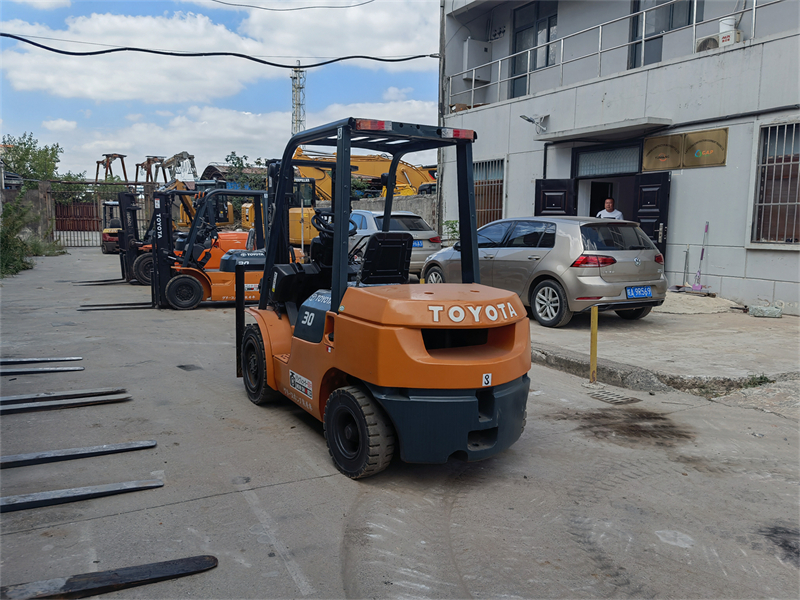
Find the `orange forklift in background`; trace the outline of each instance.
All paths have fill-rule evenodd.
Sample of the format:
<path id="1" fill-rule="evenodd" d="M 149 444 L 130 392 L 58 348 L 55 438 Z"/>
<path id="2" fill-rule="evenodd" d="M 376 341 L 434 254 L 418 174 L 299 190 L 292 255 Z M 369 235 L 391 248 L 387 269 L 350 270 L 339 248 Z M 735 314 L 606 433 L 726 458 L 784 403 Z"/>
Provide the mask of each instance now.
<path id="1" fill-rule="evenodd" d="M 487 458 L 510 447 L 520 436 L 525 425 L 531 359 L 529 319 L 517 294 L 480 285 L 472 163 L 473 131 L 394 122 L 350 118 L 296 134 L 289 142 L 281 160 L 263 270 L 263 289 L 258 307 L 245 308 L 243 288 L 250 265 L 237 265 L 237 375 L 242 376 L 249 400 L 261 405 L 286 396 L 321 422 L 333 464 L 346 476 L 356 479 L 376 474 L 388 466 L 397 449 L 403 461 L 415 463 L 445 463 L 451 456 L 471 461 Z M 456 151 L 462 275 L 462 284 L 407 284 L 413 238 L 406 232 L 379 231 L 370 237 L 360 263 L 348 254 L 348 236 L 356 232 L 350 217 L 350 155 L 354 146 L 392 155 L 390 171 L 386 177 L 385 229 L 389 226 L 398 163 L 406 153 L 449 147 Z M 331 212 L 317 211 L 312 222 L 320 233 L 311 244 L 308 261 L 290 262 L 286 206 L 293 179 L 293 154 L 300 145 L 336 147 L 334 195 Z"/>
<path id="2" fill-rule="evenodd" d="M 197 196 L 193 204 L 195 211 L 189 231 L 175 238 L 172 234 L 172 204 L 176 195 L 195 195 L 195 193 L 176 190 L 154 193 L 154 210 L 152 231 L 153 259 L 151 287 L 153 306 L 183 310 L 195 309 L 203 300 L 220 301 L 234 301 L 234 263 L 243 260 L 249 264 L 264 265 L 263 226 L 261 222 L 261 199 L 267 192 L 263 190 L 236 190 L 218 189 Z M 242 232 L 221 232 L 217 230 L 217 196 L 239 196 L 252 198 L 256 206 L 256 226 L 242 238 Z M 259 299 L 258 284 L 261 276 L 254 272 L 247 278 L 245 299 L 254 301 Z"/>

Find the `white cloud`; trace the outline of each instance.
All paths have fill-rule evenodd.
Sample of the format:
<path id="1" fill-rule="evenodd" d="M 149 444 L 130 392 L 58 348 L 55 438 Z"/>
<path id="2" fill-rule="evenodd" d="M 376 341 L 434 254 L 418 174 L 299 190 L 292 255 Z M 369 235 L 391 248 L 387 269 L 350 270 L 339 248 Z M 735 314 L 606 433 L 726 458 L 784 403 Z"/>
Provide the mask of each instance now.
<path id="1" fill-rule="evenodd" d="M 89 118 L 91 117 L 92 113 L 91 109 L 82 109 L 78 111 L 83 114 L 84 117 L 88 119 Z"/>
<path id="2" fill-rule="evenodd" d="M 286 65 L 310 64 L 345 55 L 404 56 L 435 53 L 438 49 L 439 4 L 434 0 L 379 1 L 349 10 L 321 10 L 281 13 L 250 10 L 236 33 L 202 14 L 181 12 L 160 16 L 130 16 L 118 14 L 96 14 L 67 18 L 64 29 L 53 29 L 45 25 L 17 20 L 1 22 L 4 31 L 22 36 L 41 36 L 71 41 L 44 41 L 47 45 L 71 51 L 98 50 L 98 45 L 87 46 L 76 42 L 191 52 L 235 52 Z M 287 70 L 232 57 L 182 58 L 127 52 L 80 58 L 59 55 L 18 42 L 0 54 L 0 64 L 11 87 L 17 91 L 39 91 L 63 98 L 84 98 L 97 101 L 139 100 L 150 103 L 201 103 L 237 94 L 247 85 L 260 80 L 287 78 Z M 362 60 L 350 62 L 371 70 L 406 71 L 435 71 L 439 66 L 437 60 L 429 58 L 399 63 L 382 63 Z"/>
<path id="3" fill-rule="evenodd" d="M 135 122 L 141 120 L 143 117 L 143 115 L 139 113 L 140 114 L 129 114 L 125 116 L 125 119 L 130 121 L 134 121 Z"/>
<path id="4" fill-rule="evenodd" d="M 47 129 L 51 131 L 57 132 L 61 132 L 74 131 L 77 127 L 77 121 L 69 121 L 64 119 L 58 118 L 60 119 L 51 120 L 42 122 L 42 126 Z"/>
<path id="5" fill-rule="evenodd" d="M 55 136 L 41 143 L 59 143 L 65 150 L 59 166 L 59 171 L 92 172 L 97 161 L 106 153 L 127 154 L 129 172 L 148 155 L 171 156 L 184 150 L 194 155 L 199 174 L 210 162 L 224 162 L 226 155 L 233 151 L 240 155 L 247 155 L 251 161 L 257 158 L 279 158 L 292 131 L 290 111 L 257 114 L 205 106 L 194 106 L 175 116 L 165 125 L 148 122 L 138 122 L 122 128 L 101 133 L 79 130 L 66 141 Z M 374 118 L 415 123 L 436 124 L 436 102 L 404 101 L 374 104 L 333 105 L 318 113 L 307 113 L 307 124 L 309 128 L 348 117 Z M 408 161 L 419 165 L 436 161 L 436 152 L 409 155 Z"/>
<path id="6" fill-rule="evenodd" d="M 20 4 L 25 4 L 31 7 L 42 10 L 49 10 L 57 8 L 67 7 L 71 6 L 71 0 L 10 0 Z"/>
<path id="7" fill-rule="evenodd" d="M 406 88 L 400 89 L 396 87 L 392 86 L 387 89 L 383 94 L 382 98 L 386 101 L 400 101 L 405 100 L 409 93 L 413 92 L 413 88 Z"/>
<path id="8" fill-rule="evenodd" d="M 155 111 L 155 114 L 162 117 L 170 117 L 174 116 L 174 112 L 169 111 L 157 110 L 159 111 Z"/>

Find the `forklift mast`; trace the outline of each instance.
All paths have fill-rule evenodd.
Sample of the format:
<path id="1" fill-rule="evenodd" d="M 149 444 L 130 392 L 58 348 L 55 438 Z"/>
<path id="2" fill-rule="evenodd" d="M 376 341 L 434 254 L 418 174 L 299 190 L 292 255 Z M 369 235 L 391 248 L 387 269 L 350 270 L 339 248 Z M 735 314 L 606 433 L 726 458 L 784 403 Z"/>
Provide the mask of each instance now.
<path id="1" fill-rule="evenodd" d="M 350 213 L 350 197 L 351 147 L 363 148 L 391 155 L 392 159 L 388 176 L 383 225 L 383 230 L 388 232 L 398 165 L 405 154 L 455 145 L 457 164 L 457 185 L 461 254 L 462 283 L 480 283 L 479 277 L 473 171 L 472 166 L 472 144 L 477 137 L 474 131 L 387 121 L 349 118 L 337 122 L 298 133 L 289 140 L 277 169 L 274 195 L 270 197 L 275 203 L 274 215 L 269 226 L 264 274 L 267 282 L 274 266 L 289 263 L 289 247 L 287 219 L 288 213 L 287 200 L 294 181 L 294 165 L 314 161 L 294 161 L 293 156 L 300 145 L 336 146 L 336 163 L 325 162 L 326 169 L 332 167 L 332 175 L 335 179 L 332 202 L 334 234 L 331 291 L 331 310 L 338 313 L 342 298 L 347 286 L 348 264 L 348 236 Z M 269 295 L 262 292 L 259 307 L 260 311 L 266 309 Z"/>

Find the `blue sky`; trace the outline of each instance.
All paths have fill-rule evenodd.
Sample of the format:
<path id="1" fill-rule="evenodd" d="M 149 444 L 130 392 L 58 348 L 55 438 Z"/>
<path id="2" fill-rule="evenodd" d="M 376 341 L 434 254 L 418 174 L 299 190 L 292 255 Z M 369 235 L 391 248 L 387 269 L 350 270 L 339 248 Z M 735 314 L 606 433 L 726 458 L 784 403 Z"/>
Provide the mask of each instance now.
<path id="1" fill-rule="evenodd" d="M 223 162 L 228 152 L 263 158 L 279 157 L 291 131 L 291 72 L 232 57 L 167 57 L 129 52 L 93 57 L 64 57 L 11 39 L 0 37 L 0 132 L 16 136 L 31 131 L 41 144 L 58 143 L 63 149 L 59 171 L 85 172 L 93 179 L 96 162 L 106 153 L 125 154 L 129 178 L 133 178 L 134 165 L 150 155 L 169 156 L 185 150 L 194 155 L 199 172 L 210 162 Z M 0 4 L 0 30 L 64 50 L 81 52 L 123 46 L 190 52 L 236 52 L 283 64 L 307 64 L 353 54 L 392 58 L 438 53 L 439 5 L 437 0 L 374 0 L 358 7 L 364 0 L 228 0 L 237 7 L 213 0 L 150 1 L 4 0 Z M 439 62 L 432 57 L 392 64 L 365 61 L 349 61 L 306 70 L 306 119 L 308 128 L 348 116 L 435 124 Z M 345 7 L 270 12 L 258 8 Z"/>

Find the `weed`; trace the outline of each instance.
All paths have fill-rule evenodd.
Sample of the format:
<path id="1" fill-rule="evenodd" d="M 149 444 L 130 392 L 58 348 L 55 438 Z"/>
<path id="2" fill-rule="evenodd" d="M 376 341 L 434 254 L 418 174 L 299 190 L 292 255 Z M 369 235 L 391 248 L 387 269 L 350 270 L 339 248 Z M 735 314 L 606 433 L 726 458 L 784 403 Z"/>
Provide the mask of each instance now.
<path id="1" fill-rule="evenodd" d="M 0 219 L 0 278 L 16 274 L 23 270 L 33 268 L 34 264 L 27 258 L 31 256 L 51 256 L 66 253 L 62 245 L 56 242 L 49 242 L 33 236 L 24 239 L 20 235 L 30 220 L 30 207 L 23 204 L 19 198 L 4 205 L 2 215 Z"/>
<path id="2" fill-rule="evenodd" d="M 749 379 L 745 381 L 742 385 L 743 389 L 758 387 L 769 383 L 773 383 L 775 381 L 770 379 L 763 373 L 759 375 L 751 375 Z"/>

